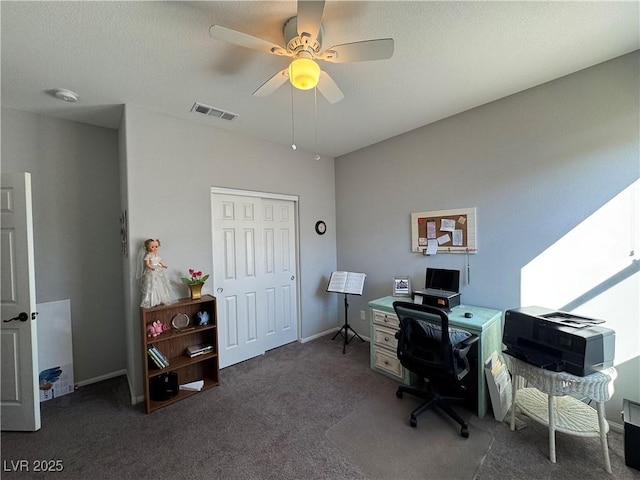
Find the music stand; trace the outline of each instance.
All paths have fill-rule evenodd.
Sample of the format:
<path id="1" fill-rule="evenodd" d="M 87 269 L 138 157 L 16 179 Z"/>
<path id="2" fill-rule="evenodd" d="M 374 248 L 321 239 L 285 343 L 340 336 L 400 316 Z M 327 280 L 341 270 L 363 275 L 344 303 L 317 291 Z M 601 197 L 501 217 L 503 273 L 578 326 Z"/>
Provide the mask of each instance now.
<path id="1" fill-rule="evenodd" d="M 350 325 L 348 322 L 348 307 L 349 307 L 347 295 L 350 294 L 362 295 L 364 282 L 366 275 L 362 273 L 347 272 L 341 271 L 332 272 L 327 290 L 327 292 L 344 293 L 344 305 L 345 315 L 344 324 L 336 333 L 332 338 L 333 341 L 340 334 L 343 338 L 343 354 L 346 354 L 346 346 L 354 337 L 358 337 L 363 343 L 364 341 Z M 354 335 L 349 339 L 349 329 Z"/>
<path id="2" fill-rule="evenodd" d="M 346 346 L 354 337 L 358 337 L 363 343 L 364 341 L 353 328 L 349 325 L 348 320 L 348 304 L 347 295 L 345 292 L 344 296 L 344 300 L 345 318 L 344 324 L 336 333 L 332 338 L 333 341 L 339 334 L 343 336 L 343 354 L 347 353 L 346 352 Z M 353 335 L 350 339 L 348 336 L 348 332 L 350 329 L 353 333 Z"/>

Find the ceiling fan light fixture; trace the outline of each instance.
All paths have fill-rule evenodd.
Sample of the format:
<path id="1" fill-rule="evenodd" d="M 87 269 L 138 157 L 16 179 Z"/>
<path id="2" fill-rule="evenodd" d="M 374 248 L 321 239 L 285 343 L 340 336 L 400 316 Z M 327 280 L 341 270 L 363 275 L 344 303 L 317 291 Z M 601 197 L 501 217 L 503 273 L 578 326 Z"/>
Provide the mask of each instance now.
<path id="1" fill-rule="evenodd" d="M 297 88 L 303 90 L 308 90 L 314 88 L 318 83 L 320 75 L 320 68 L 316 62 L 309 58 L 297 58 L 290 63 L 289 70 L 289 78 L 292 85 Z"/>

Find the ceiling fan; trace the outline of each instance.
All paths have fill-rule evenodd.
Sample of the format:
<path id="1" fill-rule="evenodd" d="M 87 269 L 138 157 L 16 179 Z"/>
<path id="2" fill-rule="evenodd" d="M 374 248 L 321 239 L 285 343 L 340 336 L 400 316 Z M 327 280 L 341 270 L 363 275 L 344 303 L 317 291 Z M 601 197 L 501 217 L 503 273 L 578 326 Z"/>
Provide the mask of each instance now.
<path id="1" fill-rule="evenodd" d="M 394 39 L 388 38 L 361 41 L 337 45 L 322 51 L 323 29 L 321 22 L 326 1 L 297 0 L 297 16 L 291 18 L 285 22 L 283 30 L 286 48 L 262 39 L 217 25 L 210 26 L 210 36 L 215 39 L 276 55 L 293 57 L 291 64 L 271 77 L 254 92 L 253 96 L 262 97 L 270 95 L 288 80 L 298 89 L 307 90 L 316 87 L 329 103 L 334 104 L 343 99 L 344 95 L 335 82 L 326 71 L 321 70 L 315 60 L 321 60 L 333 63 L 343 63 L 387 59 L 393 55 L 394 47 Z"/>

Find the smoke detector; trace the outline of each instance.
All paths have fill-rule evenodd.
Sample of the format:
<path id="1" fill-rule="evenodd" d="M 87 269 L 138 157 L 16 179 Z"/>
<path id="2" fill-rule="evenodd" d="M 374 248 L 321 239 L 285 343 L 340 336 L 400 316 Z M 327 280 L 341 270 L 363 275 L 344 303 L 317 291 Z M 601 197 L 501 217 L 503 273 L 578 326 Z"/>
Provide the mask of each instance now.
<path id="1" fill-rule="evenodd" d="M 73 103 L 77 102 L 78 98 L 78 95 L 74 92 L 69 90 L 63 89 L 56 89 L 53 91 L 53 95 L 57 98 L 67 102 Z"/>

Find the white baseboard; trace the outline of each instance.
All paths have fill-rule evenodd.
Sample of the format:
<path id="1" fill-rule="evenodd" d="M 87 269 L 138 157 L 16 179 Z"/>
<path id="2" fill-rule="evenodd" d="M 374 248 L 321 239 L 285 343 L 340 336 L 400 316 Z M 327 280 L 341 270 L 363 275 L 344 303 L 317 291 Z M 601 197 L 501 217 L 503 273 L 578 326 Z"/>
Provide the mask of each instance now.
<path id="1" fill-rule="evenodd" d="M 337 332 L 341 327 L 335 327 L 309 337 L 302 338 L 300 339 L 300 343 L 306 343 L 329 334 Z M 367 336 L 363 335 L 359 333 L 359 336 L 364 340 L 368 342 L 370 342 L 370 338 Z"/>
<path id="2" fill-rule="evenodd" d="M 129 388 L 129 392 L 133 392 L 132 385 L 131 386 L 129 375 L 128 377 L 127 372 L 125 369 L 113 372 L 103 375 L 82 381 L 75 384 L 75 388 L 79 388 L 96 383 L 123 375 L 127 376 L 127 383 Z M 133 406 L 144 401 L 145 398 L 144 395 L 140 396 L 135 396 L 131 395 L 130 399 Z"/>
<path id="3" fill-rule="evenodd" d="M 127 374 L 126 370 L 123 369 L 96 377 L 74 383 L 76 388 L 85 386 L 102 381 L 112 378 Z"/>
<path id="4" fill-rule="evenodd" d="M 135 405 L 137 404 L 145 401 L 145 396 L 143 395 L 136 396 L 132 394 L 131 393 L 130 402 L 131 400 L 131 405 Z M 130 393 L 134 392 L 134 389 L 131 383 L 130 377 L 127 374 L 127 379 Z"/>
<path id="5" fill-rule="evenodd" d="M 624 434 L 624 426 L 620 424 L 609 421 L 608 422 L 611 430 L 621 434 Z"/>
<path id="6" fill-rule="evenodd" d="M 300 341 L 302 343 L 306 343 L 308 342 L 324 336 L 337 331 L 338 329 L 339 331 L 339 327 L 334 327 L 336 328 L 332 328 L 320 333 L 318 333 L 309 337 L 301 338 Z"/>

